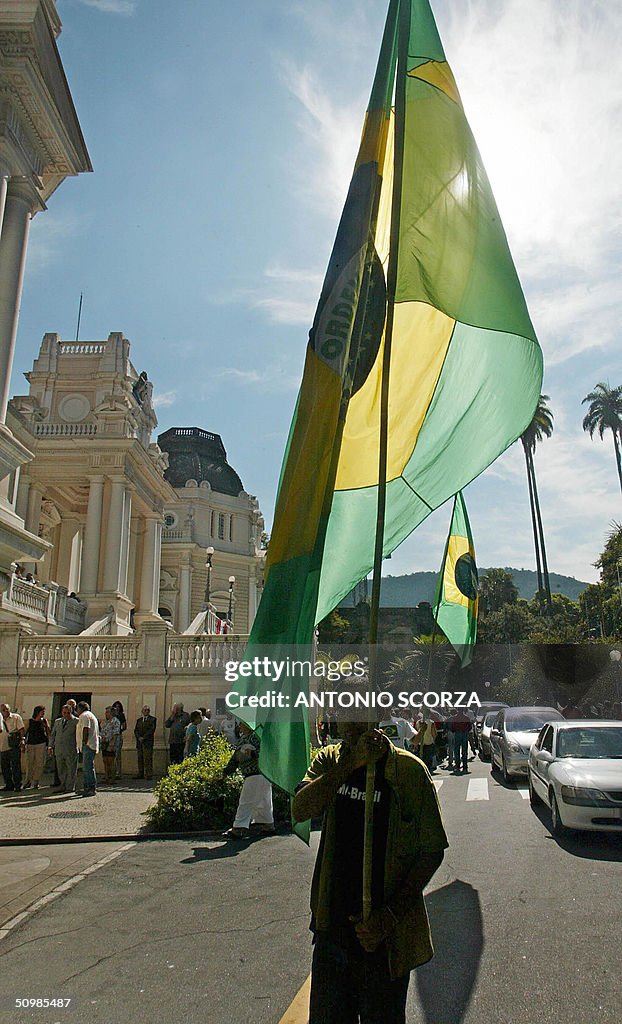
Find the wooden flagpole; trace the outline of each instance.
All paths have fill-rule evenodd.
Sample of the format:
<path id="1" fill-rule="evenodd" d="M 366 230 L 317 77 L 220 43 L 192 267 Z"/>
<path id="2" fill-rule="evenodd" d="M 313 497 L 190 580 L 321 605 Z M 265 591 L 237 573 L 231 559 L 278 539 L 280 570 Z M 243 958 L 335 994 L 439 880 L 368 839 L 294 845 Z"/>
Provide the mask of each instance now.
<path id="1" fill-rule="evenodd" d="M 372 728 L 375 718 L 371 697 L 377 686 L 378 665 L 377 646 L 386 505 L 389 395 L 391 349 L 394 319 L 394 306 L 397 278 L 397 258 L 399 243 L 400 210 L 403 169 L 406 78 L 408 44 L 410 33 L 410 0 L 401 0 L 398 15 L 398 52 L 395 101 L 394 173 L 392 199 L 389 262 L 387 273 L 387 314 L 383 352 L 379 440 L 378 495 L 369 632 L 368 728 Z M 373 832 L 373 815 L 375 788 L 375 763 L 367 765 L 366 782 L 363 872 L 363 919 L 368 920 L 372 910 Z"/>

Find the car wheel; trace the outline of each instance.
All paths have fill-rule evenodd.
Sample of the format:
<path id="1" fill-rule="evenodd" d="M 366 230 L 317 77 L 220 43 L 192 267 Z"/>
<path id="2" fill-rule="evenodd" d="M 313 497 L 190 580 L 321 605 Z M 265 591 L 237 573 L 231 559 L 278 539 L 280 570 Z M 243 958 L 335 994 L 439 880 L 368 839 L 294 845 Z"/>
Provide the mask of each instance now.
<path id="1" fill-rule="evenodd" d="M 531 806 L 534 807 L 541 805 L 542 801 L 536 792 L 532 780 L 530 773 L 528 778 L 529 796 L 529 801 Z"/>
<path id="2" fill-rule="evenodd" d="M 559 811 L 557 801 L 554 792 L 550 791 L 550 804 L 552 827 L 552 832 L 554 836 L 559 837 L 567 833 L 567 829 L 563 824 L 559 815 Z"/>
<path id="3" fill-rule="evenodd" d="M 508 771 L 505 759 L 503 756 L 502 761 L 502 774 L 503 780 L 506 784 L 512 782 L 511 777 Z"/>

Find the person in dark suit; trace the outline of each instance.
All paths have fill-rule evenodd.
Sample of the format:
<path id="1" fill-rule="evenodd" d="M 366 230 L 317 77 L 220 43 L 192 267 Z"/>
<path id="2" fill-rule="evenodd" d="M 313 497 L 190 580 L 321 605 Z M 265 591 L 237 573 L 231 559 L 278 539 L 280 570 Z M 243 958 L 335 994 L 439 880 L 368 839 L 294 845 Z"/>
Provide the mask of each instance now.
<path id="1" fill-rule="evenodd" d="M 137 719 L 134 730 L 136 742 L 138 766 L 138 778 L 152 779 L 153 775 L 153 753 L 154 741 L 157 719 L 150 714 L 150 707 L 146 705 L 142 707 L 142 716 Z"/>

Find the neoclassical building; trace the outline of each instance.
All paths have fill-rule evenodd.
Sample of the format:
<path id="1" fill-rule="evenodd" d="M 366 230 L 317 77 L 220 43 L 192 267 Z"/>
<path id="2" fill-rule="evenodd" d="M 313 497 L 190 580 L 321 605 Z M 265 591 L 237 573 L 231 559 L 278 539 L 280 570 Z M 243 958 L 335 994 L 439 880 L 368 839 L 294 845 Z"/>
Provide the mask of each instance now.
<path id="1" fill-rule="evenodd" d="M 16 510 L 17 487 L 20 467 L 29 461 L 31 453 L 12 433 L 6 422 L 6 416 L 30 223 L 34 216 L 44 210 L 51 195 L 67 177 L 92 170 L 90 161 L 56 44 L 62 26 L 53 0 L 0 0 L 0 594 L 9 586 L 10 566 L 17 559 L 41 560 L 49 549 L 46 540 L 26 528 L 23 519 Z"/>
<path id="2" fill-rule="evenodd" d="M 146 623 L 165 620 L 179 634 L 248 634 L 256 609 L 263 571 L 263 520 L 256 497 L 246 492 L 236 471 L 229 465 L 221 436 L 195 427 L 174 427 L 152 441 L 157 421 L 152 402 L 152 385 L 145 371 L 139 373 L 130 360 L 130 342 L 121 332 L 112 332 L 105 341 L 69 342 L 52 333 L 45 334 L 32 368 L 26 375 L 30 392 L 9 402 L 8 420 L 13 436 L 31 452 L 32 460 L 22 468 L 16 485 L 15 508 L 30 533 L 46 542 L 47 551 L 39 561 L 24 559 L 11 576 L 11 586 L 0 598 L 0 616 L 26 622 L 38 633 L 57 635 L 76 633 L 127 636 Z"/>
<path id="3" fill-rule="evenodd" d="M 30 461 L 16 474 L 13 497 L 16 513 L 43 550 L 10 566 L 8 587 L 0 596 L 0 698 L 29 714 L 30 704 L 43 703 L 54 716 L 68 696 L 88 700 L 99 717 L 109 702 L 120 698 L 131 720 L 147 702 L 159 719 L 157 762 L 164 767 L 166 739 L 163 724 L 173 701 L 182 700 L 188 706 L 211 705 L 216 715 L 224 711 L 226 661 L 240 658 L 254 617 L 262 585 L 264 554 L 264 524 L 257 498 L 245 491 L 239 476 L 230 464 L 220 435 L 195 427 L 174 427 L 152 440 L 157 423 L 148 374 L 133 367 L 128 339 L 119 331 L 100 341 L 65 341 L 56 333 L 46 333 L 27 379 L 29 393 L 12 398 L 6 415 L 12 438 L 30 453 Z"/>

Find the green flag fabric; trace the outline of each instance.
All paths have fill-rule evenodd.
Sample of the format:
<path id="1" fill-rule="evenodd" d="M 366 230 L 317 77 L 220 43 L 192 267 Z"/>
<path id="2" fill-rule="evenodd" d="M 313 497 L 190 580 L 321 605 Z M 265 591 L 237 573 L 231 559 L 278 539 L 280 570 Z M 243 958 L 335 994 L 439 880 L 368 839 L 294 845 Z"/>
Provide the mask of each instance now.
<path id="1" fill-rule="evenodd" d="M 378 496 L 381 381 L 387 328 L 391 333 L 384 556 L 388 555 L 434 510 L 472 480 L 521 435 L 531 419 L 541 390 L 542 358 L 492 193 L 437 31 L 428 0 L 391 0 L 378 64 L 353 175 L 309 338 L 303 378 L 286 449 L 266 566 L 265 586 L 248 647 L 249 658 L 258 646 L 285 652 L 289 645 L 310 645 L 314 628 L 372 567 Z M 260 770 L 292 793 L 307 764 L 309 732 L 305 714 L 290 722 L 259 708 L 242 715 L 261 736 Z M 255 675 L 244 682 L 245 693 L 255 694 L 275 684 Z"/>
<path id="2" fill-rule="evenodd" d="M 465 503 L 461 491 L 455 497 L 452 518 L 442 568 L 434 614 L 437 624 L 459 655 L 462 667 L 470 664 L 477 631 L 478 578 L 473 541 Z"/>

